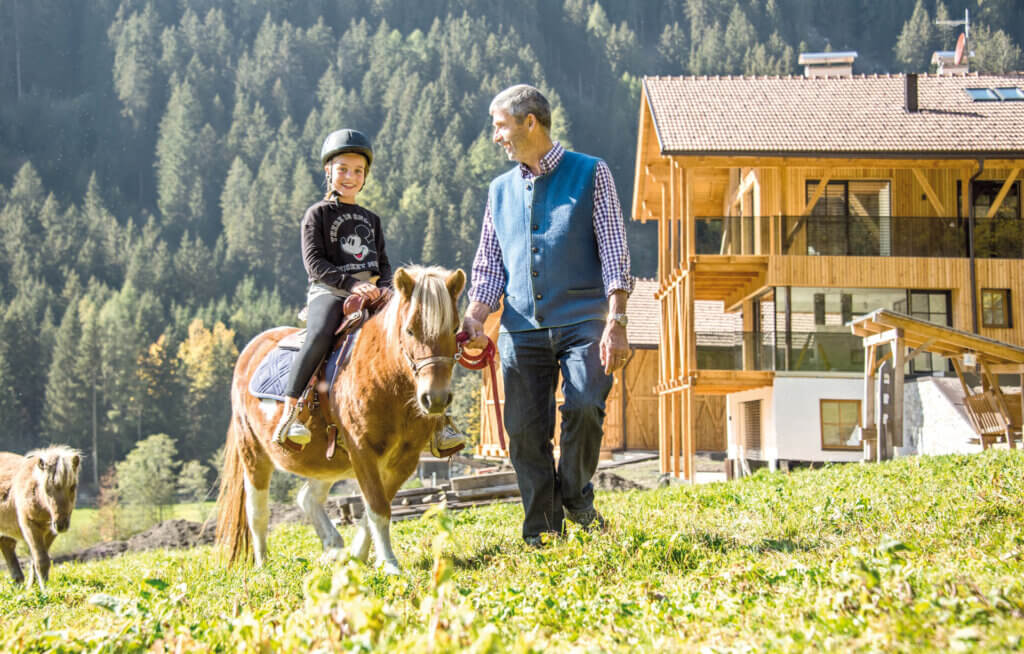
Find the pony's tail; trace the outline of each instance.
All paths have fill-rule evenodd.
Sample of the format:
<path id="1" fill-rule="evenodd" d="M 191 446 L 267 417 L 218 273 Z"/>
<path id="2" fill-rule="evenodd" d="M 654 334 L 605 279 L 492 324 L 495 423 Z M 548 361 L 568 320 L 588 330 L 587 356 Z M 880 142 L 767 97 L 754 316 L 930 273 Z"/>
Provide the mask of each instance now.
<path id="1" fill-rule="evenodd" d="M 245 496 L 243 478 L 245 471 L 239 444 L 240 435 L 239 430 L 244 428 L 238 415 L 233 411 L 232 419 L 228 430 L 224 453 L 224 463 L 218 499 L 218 520 L 216 532 L 216 543 L 227 556 L 231 566 L 241 558 L 251 561 L 253 554 L 251 537 L 248 527 L 245 506 Z"/>

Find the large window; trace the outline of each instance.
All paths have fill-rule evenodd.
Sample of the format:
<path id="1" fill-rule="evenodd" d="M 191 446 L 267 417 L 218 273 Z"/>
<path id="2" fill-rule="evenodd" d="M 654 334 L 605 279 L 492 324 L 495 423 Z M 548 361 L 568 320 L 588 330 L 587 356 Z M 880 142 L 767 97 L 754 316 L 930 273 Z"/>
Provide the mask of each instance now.
<path id="1" fill-rule="evenodd" d="M 983 327 L 1000 328 L 1012 328 L 1012 319 L 1010 311 L 1010 289 L 982 289 L 981 295 L 982 309 L 982 323 Z"/>
<path id="2" fill-rule="evenodd" d="M 860 180 L 830 181 L 812 209 L 807 224 L 807 254 L 818 255 L 890 256 L 891 252 L 890 231 L 890 181 Z M 805 187 L 805 201 L 809 202 L 818 190 L 820 180 L 807 180 Z"/>
<path id="3" fill-rule="evenodd" d="M 896 303 L 895 310 L 919 319 L 945 326 L 952 326 L 951 305 L 950 292 L 944 291 L 909 290 L 906 295 L 909 308 L 907 303 Z M 918 374 L 944 371 L 948 369 L 949 364 L 943 357 L 930 353 L 920 353 L 909 362 L 911 374 Z"/>
<path id="4" fill-rule="evenodd" d="M 861 405 L 859 400 L 842 400 L 820 399 L 820 416 L 822 449 L 829 450 L 857 450 L 861 448 L 861 443 L 857 434 L 856 427 L 860 425 Z"/>

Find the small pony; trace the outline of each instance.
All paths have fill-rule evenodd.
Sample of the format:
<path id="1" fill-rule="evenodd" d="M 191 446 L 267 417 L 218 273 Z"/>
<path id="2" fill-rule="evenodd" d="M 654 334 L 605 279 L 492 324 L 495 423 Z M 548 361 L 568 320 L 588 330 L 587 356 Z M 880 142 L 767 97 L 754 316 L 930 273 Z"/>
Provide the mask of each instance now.
<path id="1" fill-rule="evenodd" d="M 0 451 L 0 547 L 12 576 L 17 584 L 25 580 L 15 552 L 16 540 L 26 542 L 32 558 L 27 586 L 31 586 L 35 577 L 41 590 L 45 589 L 51 563 L 48 552 L 57 534 L 68 529 L 71 514 L 75 505 L 81 456 L 78 451 L 65 446 L 59 445 L 29 452 L 24 456 Z"/>
<path id="2" fill-rule="evenodd" d="M 327 403 L 332 422 L 338 425 L 337 452 L 329 459 L 325 423 L 311 425 L 313 440 L 298 453 L 272 441 L 273 432 L 281 413 L 281 405 L 265 404 L 248 392 L 249 382 L 264 356 L 296 328 L 274 328 L 255 337 L 239 355 L 232 380 L 232 415 L 228 430 L 220 494 L 217 542 L 226 550 L 232 563 L 242 556 L 262 567 L 267 551 L 269 483 L 274 467 L 309 479 L 298 492 L 297 503 L 309 517 L 328 557 L 338 556 L 345 544 L 322 506 L 334 481 L 355 476 L 366 507 L 350 549 L 352 557 L 366 562 L 372 541 L 378 566 L 390 575 L 401 572 L 390 542 L 391 500 L 418 465 L 420 453 L 430 437 L 443 426 L 445 411 L 451 401 L 451 378 L 458 351 L 456 336 L 459 324 L 456 301 L 466 282 L 465 272 L 417 266 L 396 269 L 393 280 L 395 291 L 385 307 L 362 326 L 345 367 L 339 371 L 332 389 L 320 399 Z"/>

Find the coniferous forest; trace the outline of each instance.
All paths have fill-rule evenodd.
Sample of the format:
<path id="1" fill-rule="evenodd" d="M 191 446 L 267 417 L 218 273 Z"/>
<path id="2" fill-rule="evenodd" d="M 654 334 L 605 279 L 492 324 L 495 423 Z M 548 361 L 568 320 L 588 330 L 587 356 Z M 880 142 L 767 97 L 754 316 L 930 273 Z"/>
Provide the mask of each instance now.
<path id="1" fill-rule="evenodd" d="M 83 482 L 89 484 L 149 434 L 168 433 L 183 460 L 206 460 L 222 445 L 229 414 L 228 385 L 236 354 L 253 335 L 272 325 L 293 324 L 306 287 L 298 244 L 298 226 L 304 209 L 324 193 L 318 154 L 324 135 L 343 126 L 362 130 L 374 140 L 376 155 L 361 202 L 384 218 L 391 261 L 469 267 L 476 247 L 488 181 L 510 165 L 490 139 L 488 104 L 494 94 L 512 83 L 529 82 L 541 88 L 555 104 L 554 133 L 564 144 L 608 160 L 629 219 L 641 76 L 655 74 L 797 74 L 800 51 L 857 50 L 857 73 L 927 71 L 933 49 L 952 49 L 959 29 L 935 25 L 935 19 L 958 19 L 971 10 L 971 68 L 992 73 L 1022 68 L 1024 4 L 1015 0 L 650 0 L 524 0 L 502 3 L 461 0 L 317 0 L 291 3 L 263 0 L 0 0 L 0 450 L 21 451 L 52 442 L 68 443 L 88 453 Z M 655 268 L 656 236 L 652 226 L 628 225 L 635 274 L 650 276 Z"/>

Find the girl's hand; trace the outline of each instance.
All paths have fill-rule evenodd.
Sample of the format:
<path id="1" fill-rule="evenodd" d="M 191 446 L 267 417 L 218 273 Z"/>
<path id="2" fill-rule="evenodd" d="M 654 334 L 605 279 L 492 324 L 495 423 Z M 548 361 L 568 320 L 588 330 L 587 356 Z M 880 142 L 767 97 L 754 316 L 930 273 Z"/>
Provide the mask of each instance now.
<path id="1" fill-rule="evenodd" d="M 352 288 L 352 293 L 358 295 L 362 296 L 371 301 L 377 299 L 380 295 L 380 289 L 376 286 L 368 282 L 357 282 Z"/>

